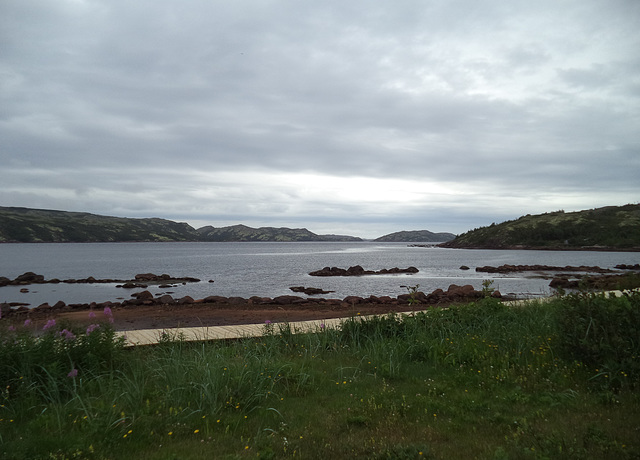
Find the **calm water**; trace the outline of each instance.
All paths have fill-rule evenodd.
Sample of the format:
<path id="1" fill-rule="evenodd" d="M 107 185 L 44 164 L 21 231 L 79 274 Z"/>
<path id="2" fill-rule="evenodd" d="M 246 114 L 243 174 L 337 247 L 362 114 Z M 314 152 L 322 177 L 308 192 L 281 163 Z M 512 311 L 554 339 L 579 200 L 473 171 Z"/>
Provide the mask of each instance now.
<path id="1" fill-rule="evenodd" d="M 137 274 L 148 272 L 200 278 L 202 282 L 162 289 L 151 285 L 149 289 L 154 294 L 169 292 L 176 298 L 186 295 L 201 298 L 211 295 L 250 297 L 254 295 L 269 297 L 291 294 L 290 286 L 316 287 L 336 291 L 322 297 L 343 298 L 349 295 L 384 295 L 394 296 L 408 292 L 403 286 L 420 285 L 420 290 L 428 293 L 438 288 L 446 289 L 451 284 L 471 284 L 477 289 L 482 288 L 482 280 L 490 278 L 501 292 L 532 297 L 549 294 L 548 281 L 537 278 L 531 273 L 501 275 L 474 272 L 476 266 L 509 264 L 594 265 L 611 268 L 618 264 L 640 263 L 639 253 L 469 250 L 411 247 L 404 243 L 375 243 L 371 242 L 329 243 L 112 243 L 80 244 L 0 244 L 0 275 L 13 279 L 28 270 L 44 275 L 46 279 L 94 278 L 131 279 Z M 44 302 L 54 303 L 60 300 L 70 303 L 127 299 L 133 291 L 117 288 L 112 284 L 76 285 L 60 284 L 54 285 L 28 285 L 29 293 L 20 293 L 20 287 L 10 286 L 0 288 L 0 302 L 24 302 L 34 306 Z M 420 270 L 418 274 L 353 277 L 311 277 L 307 273 L 327 266 L 346 267 L 360 265 L 369 270 L 414 266 Z M 465 271 L 458 269 L 463 264 L 472 269 Z"/>

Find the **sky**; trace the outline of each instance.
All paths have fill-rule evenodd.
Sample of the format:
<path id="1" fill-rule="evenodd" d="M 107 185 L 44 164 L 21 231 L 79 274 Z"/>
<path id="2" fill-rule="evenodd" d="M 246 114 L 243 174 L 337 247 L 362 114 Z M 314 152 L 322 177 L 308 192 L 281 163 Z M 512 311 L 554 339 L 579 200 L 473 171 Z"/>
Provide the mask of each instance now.
<path id="1" fill-rule="evenodd" d="M 0 5 L 0 205 L 87 212 L 120 217 L 159 217 L 200 226 L 244 225 L 302 228 L 321 234 L 333 233 L 372 238 L 396 231 L 417 230 L 458 233 L 526 215 L 562 210 L 571 211 L 640 202 L 640 1 L 636 0 L 396 0 L 305 1 L 301 0 L 1 0 Z"/>

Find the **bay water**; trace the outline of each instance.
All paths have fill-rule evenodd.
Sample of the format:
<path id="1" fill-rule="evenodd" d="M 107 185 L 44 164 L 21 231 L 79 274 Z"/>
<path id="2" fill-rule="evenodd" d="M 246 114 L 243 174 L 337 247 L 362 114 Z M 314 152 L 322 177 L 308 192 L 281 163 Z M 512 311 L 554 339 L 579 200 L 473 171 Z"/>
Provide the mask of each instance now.
<path id="1" fill-rule="evenodd" d="M 149 290 L 155 295 L 169 293 L 176 298 L 188 295 L 196 299 L 212 295 L 248 297 L 254 296 L 269 297 L 295 294 L 289 288 L 293 286 L 315 287 L 336 292 L 319 297 L 341 299 L 349 295 L 366 296 L 395 296 L 409 292 L 406 287 L 419 285 L 419 290 L 428 293 L 438 288 L 447 289 L 450 284 L 470 284 L 480 290 L 484 279 L 494 280 L 493 287 L 504 293 L 530 298 L 550 295 L 549 280 L 535 273 L 488 274 L 474 271 L 477 266 L 507 264 L 571 266 L 585 265 L 612 268 L 618 264 L 637 264 L 640 254 L 628 252 L 493 250 L 449 249 L 433 247 L 415 247 L 405 243 L 352 242 L 252 242 L 188 243 L 54 243 L 0 244 L 0 275 L 12 279 L 28 271 L 43 275 L 47 279 L 79 279 L 91 276 L 97 279 L 133 279 L 137 273 L 169 274 L 174 277 L 192 277 L 201 279 L 199 283 L 178 284 L 166 289 L 150 285 Z M 133 291 L 117 287 L 113 284 L 67 284 L 61 283 L 0 287 L 0 302 L 21 302 L 33 307 L 45 302 L 87 303 L 129 299 Z M 345 268 L 359 264 L 366 270 L 416 266 L 420 271 L 415 274 L 377 275 L 353 277 L 312 277 L 308 273 L 327 266 Z M 460 270 L 461 265 L 467 265 L 471 270 Z M 28 292 L 19 292 L 24 287 Z"/>

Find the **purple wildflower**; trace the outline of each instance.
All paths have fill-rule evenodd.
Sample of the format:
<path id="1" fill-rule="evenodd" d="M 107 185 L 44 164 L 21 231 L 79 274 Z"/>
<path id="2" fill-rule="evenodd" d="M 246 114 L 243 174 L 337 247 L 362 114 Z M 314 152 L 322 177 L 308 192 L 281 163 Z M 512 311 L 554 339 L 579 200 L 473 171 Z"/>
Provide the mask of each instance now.
<path id="1" fill-rule="evenodd" d="M 43 330 L 46 330 L 56 325 L 56 323 L 55 319 L 49 319 L 46 324 L 43 326 Z"/>
<path id="2" fill-rule="evenodd" d="M 8 330 L 11 331 L 16 331 L 16 327 L 14 325 L 10 325 L 12 326 L 9 326 Z"/>
<path id="3" fill-rule="evenodd" d="M 97 329 L 101 326 L 98 324 L 92 324 L 88 326 L 86 330 L 86 335 L 92 334 L 91 333 L 95 330 Z"/>
<path id="4" fill-rule="evenodd" d="M 267 325 L 271 324 L 271 321 L 270 320 L 266 320 L 265 323 Z"/>
<path id="5" fill-rule="evenodd" d="M 90 317 L 88 318 L 92 318 L 91 319 L 96 317 L 95 313 L 94 311 L 90 311 L 88 316 Z"/>
<path id="6" fill-rule="evenodd" d="M 31 324 L 31 320 L 30 319 L 26 319 L 24 322 L 24 327 L 26 327 L 30 325 Z"/>
<path id="7" fill-rule="evenodd" d="M 68 374 L 67 376 L 70 378 L 75 378 L 78 374 L 78 370 L 75 368 L 73 368 Z"/>
<path id="8" fill-rule="evenodd" d="M 63 335 L 66 340 L 72 340 L 76 338 L 75 334 L 65 328 L 61 331 L 60 331 L 58 335 L 62 337 Z"/>
<path id="9" fill-rule="evenodd" d="M 321 329 L 324 329 L 325 328 L 325 324 L 323 323 L 321 323 L 320 326 Z"/>
<path id="10" fill-rule="evenodd" d="M 112 315 L 112 309 L 111 311 L 110 307 L 106 306 L 105 308 L 104 306 L 104 310 L 103 312 L 105 316 L 111 317 Z"/>

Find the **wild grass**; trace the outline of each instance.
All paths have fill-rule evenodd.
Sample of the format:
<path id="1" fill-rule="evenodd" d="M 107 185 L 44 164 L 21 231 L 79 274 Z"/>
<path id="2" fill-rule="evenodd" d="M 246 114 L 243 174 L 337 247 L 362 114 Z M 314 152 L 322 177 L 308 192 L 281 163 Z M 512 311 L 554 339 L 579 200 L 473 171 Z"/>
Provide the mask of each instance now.
<path id="1" fill-rule="evenodd" d="M 613 299 L 601 294 L 578 294 L 543 303 L 533 301 L 521 307 L 508 307 L 491 298 L 446 309 L 432 309 L 410 315 L 389 315 L 370 319 L 348 318 L 337 328 L 319 328 L 314 333 L 294 334 L 289 324 L 267 324 L 264 337 L 234 341 L 198 343 L 167 339 L 157 346 L 126 349 L 106 324 L 88 332 L 54 325 L 36 338 L 28 324 L 15 330 L 1 329 L 0 457 L 11 459 L 91 459 L 306 458 L 484 458 L 488 459 L 527 458 L 639 458 L 640 408 L 638 390 L 640 382 L 640 293 Z"/>

